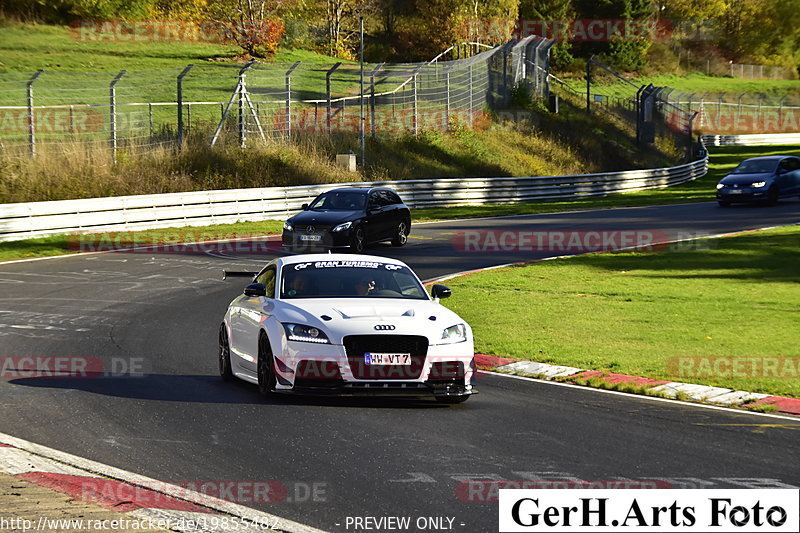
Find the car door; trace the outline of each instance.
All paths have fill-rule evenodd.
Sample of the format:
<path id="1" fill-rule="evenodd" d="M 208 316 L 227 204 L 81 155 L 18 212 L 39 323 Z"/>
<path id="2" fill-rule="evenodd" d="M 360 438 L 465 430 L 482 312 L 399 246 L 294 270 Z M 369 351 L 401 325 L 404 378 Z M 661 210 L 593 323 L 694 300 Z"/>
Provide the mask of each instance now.
<path id="1" fill-rule="evenodd" d="M 406 209 L 398 195 L 391 191 L 384 191 L 385 196 L 389 205 L 388 209 L 390 210 L 389 235 L 393 237 L 395 234 L 396 229 L 400 223 L 406 220 L 407 216 Z"/>
<path id="2" fill-rule="evenodd" d="M 795 195 L 800 194 L 800 158 L 794 157 L 787 158 L 787 165 L 789 178 L 788 183 L 788 188 L 787 192 L 791 195 Z"/>
<path id="3" fill-rule="evenodd" d="M 232 327 L 239 358 L 239 366 L 250 372 L 256 372 L 257 368 L 258 348 L 258 341 L 262 323 L 270 316 L 265 308 L 274 297 L 275 290 L 276 270 L 275 265 L 270 265 L 257 275 L 255 282 L 265 284 L 267 297 L 243 297 L 239 303 L 238 315 L 235 319 L 236 326 Z"/>
<path id="4" fill-rule="evenodd" d="M 372 191 L 369 196 L 367 204 L 367 208 L 368 228 L 365 230 L 367 239 L 370 243 L 376 241 L 386 238 L 387 226 L 387 214 L 384 200 L 381 196 L 379 191 Z"/>
<path id="5" fill-rule="evenodd" d="M 792 158 L 786 158 L 781 160 L 776 171 L 776 183 L 779 189 L 781 198 L 792 194 L 794 187 L 794 176 L 792 170 Z"/>

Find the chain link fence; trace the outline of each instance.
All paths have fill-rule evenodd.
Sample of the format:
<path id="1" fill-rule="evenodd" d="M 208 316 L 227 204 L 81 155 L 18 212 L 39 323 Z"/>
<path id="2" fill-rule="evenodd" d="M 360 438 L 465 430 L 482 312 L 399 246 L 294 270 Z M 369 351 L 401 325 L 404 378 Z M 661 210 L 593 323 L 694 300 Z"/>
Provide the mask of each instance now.
<path id="1" fill-rule="evenodd" d="M 147 71 L 89 72 L 44 71 L 0 74 L 0 154 L 13 157 L 35 156 L 37 152 L 53 147 L 63 154 L 92 145 L 108 145 L 116 156 L 117 149 L 130 146 L 143 147 L 180 143 L 189 135 L 207 135 L 208 143 L 235 142 L 244 147 L 260 142 L 286 141 L 301 133 L 377 135 L 395 133 L 414 133 L 473 125 L 487 112 L 508 105 L 512 88 L 525 84 L 534 96 L 546 97 L 549 92 L 549 50 L 554 42 L 534 36 L 482 51 L 475 42 L 454 46 L 430 62 L 401 64 L 364 64 L 363 76 L 359 64 L 345 63 L 326 65 L 304 63 L 284 64 L 252 61 L 248 64 L 214 63 Z M 447 60 L 446 56 L 465 58 Z"/>
<path id="2" fill-rule="evenodd" d="M 663 100 L 697 115 L 694 126 L 696 131 L 707 134 L 724 135 L 755 134 L 776 134 L 800 132 L 800 93 L 779 96 L 753 93 L 687 93 L 671 89 L 663 91 Z"/>
<path id="3" fill-rule="evenodd" d="M 550 74 L 549 79 L 554 83 L 558 94 L 585 108 L 588 113 L 604 114 L 615 117 L 633 134 L 640 145 L 654 145 L 666 153 L 682 152 L 685 161 L 694 160 L 697 148 L 694 142 L 696 112 L 681 103 L 668 100 L 665 96 L 669 88 L 638 85 L 616 72 L 593 56 L 587 63 L 586 77 L 580 89 L 573 83 L 568 83 Z"/>
<path id="4" fill-rule="evenodd" d="M 682 52 L 678 50 L 678 61 L 680 65 L 688 70 L 703 73 L 710 76 L 729 76 L 734 78 L 768 80 L 798 80 L 798 70 L 786 67 L 738 63 L 702 53 L 693 53 L 688 50 Z"/>

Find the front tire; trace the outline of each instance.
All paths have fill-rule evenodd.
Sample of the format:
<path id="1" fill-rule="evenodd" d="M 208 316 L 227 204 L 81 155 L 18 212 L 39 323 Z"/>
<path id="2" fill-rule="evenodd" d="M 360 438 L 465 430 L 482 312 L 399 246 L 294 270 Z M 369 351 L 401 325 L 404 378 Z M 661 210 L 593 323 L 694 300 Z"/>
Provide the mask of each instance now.
<path id="1" fill-rule="evenodd" d="M 730 202 L 726 201 L 719 200 L 717 204 L 721 207 L 727 207 L 731 205 Z"/>
<path id="2" fill-rule="evenodd" d="M 392 245 L 396 247 L 402 247 L 407 243 L 408 235 L 410 231 L 407 222 L 403 221 L 398 224 L 395 234 L 391 242 Z"/>
<path id="3" fill-rule="evenodd" d="M 780 196 L 779 190 L 776 186 L 772 186 L 768 192 L 768 201 L 767 199 L 768 204 L 773 206 L 778 204 L 779 198 L 779 194 Z"/>
<path id="4" fill-rule="evenodd" d="M 268 339 L 264 333 L 259 337 L 258 350 L 257 373 L 259 391 L 262 396 L 269 396 L 274 392 L 276 385 L 276 380 L 274 368 L 273 354 Z"/>
<path id="5" fill-rule="evenodd" d="M 220 377 L 225 381 L 229 381 L 233 379 L 230 355 L 230 349 L 226 327 L 224 323 L 220 326 L 219 337 L 219 343 L 218 364 Z"/>
<path id="6" fill-rule="evenodd" d="M 351 244 L 350 248 L 353 253 L 360 254 L 364 252 L 365 248 L 365 236 L 363 228 L 357 227 L 354 231 L 353 235 L 351 239 Z"/>

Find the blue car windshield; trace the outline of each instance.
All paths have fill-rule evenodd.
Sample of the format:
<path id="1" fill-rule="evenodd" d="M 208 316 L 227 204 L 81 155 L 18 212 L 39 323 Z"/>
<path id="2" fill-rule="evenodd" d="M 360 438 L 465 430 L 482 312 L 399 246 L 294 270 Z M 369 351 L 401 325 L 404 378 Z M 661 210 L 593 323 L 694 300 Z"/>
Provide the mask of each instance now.
<path id="1" fill-rule="evenodd" d="M 774 172 L 779 162 L 775 160 L 746 160 L 739 164 L 730 174 L 747 174 L 770 173 Z"/>
<path id="2" fill-rule="evenodd" d="M 309 207 L 310 210 L 319 211 L 347 211 L 362 210 L 365 208 L 367 196 L 366 192 L 356 191 L 331 191 L 319 195 Z"/>
<path id="3" fill-rule="evenodd" d="M 427 292 L 410 269 L 404 266 L 379 262 L 354 260 L 350 261 L 333 260 L 297 263 L 284 266 L 282 270 L 280 293 L 280 299 L 327 298 L 384 298 L 422 300 L 429 300 Z"/>

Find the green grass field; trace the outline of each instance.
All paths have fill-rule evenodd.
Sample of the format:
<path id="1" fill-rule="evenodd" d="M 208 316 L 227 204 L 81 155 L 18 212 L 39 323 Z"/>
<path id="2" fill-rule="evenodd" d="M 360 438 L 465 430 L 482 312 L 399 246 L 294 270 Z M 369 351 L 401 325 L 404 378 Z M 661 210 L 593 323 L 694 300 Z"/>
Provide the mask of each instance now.
<path id="1" fill-rule="evenodd" d="M 705 242 L 709 249 L 642 253 L 632 252 L 589 255 L 467 275 L 447 282 L 454 296 L 445 303 L 473 326 L 477 352 L 589 369 L 710 385 L 764 393 L 800 397 L 800 361 L 797 350 L 797 333 L 800 329 L 800 272 L 797 268 L 797 258 L 800 253 L 800 227 L 793 226 Z M 782 377 L 685 377 L 676 373 L 682 363 L 675 359 L 689 357 L 772 358 L 795 358 L 791 366 L 778 365 Z"/>

